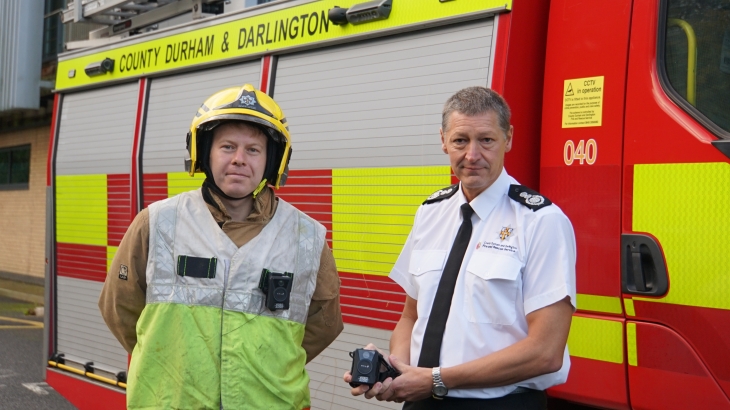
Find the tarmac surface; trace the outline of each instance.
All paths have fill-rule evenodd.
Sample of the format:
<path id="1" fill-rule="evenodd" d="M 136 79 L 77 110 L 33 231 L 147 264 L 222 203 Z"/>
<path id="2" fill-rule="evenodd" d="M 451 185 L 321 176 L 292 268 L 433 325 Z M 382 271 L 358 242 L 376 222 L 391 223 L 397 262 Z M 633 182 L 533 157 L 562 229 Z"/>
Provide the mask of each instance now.
<path id="1" fill-rule="evenodd" d="M 76 408 L 44 382 L 43 330 L 43 318 L 25 314 L 30 310 L 34 308 L 36 304 L 0 296 L 0 409 L 7 410 L 45 410 L 50 409 L 57 410 L 72 410 Z"/>

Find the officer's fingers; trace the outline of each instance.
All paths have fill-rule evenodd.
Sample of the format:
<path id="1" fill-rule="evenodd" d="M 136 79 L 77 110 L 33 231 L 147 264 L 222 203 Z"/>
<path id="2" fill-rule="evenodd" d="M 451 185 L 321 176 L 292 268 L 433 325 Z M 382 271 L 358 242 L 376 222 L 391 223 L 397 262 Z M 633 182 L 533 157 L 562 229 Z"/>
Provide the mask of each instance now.
<path id="1" fill-rule="evenodd" d="M 370 388 L 365 394 L 366 399 L 370 399 L 376 396 L 381 392 L 382 388 L 382 383 L 378 382 L 374 384 L 372 388 Z"/>
<path id="2" fill-rule="evenodd" d="M 382 388 L 381 388 L 379 393 L 376 398 L 381 401 L 389 401 L 394 394 L 394 390 L 391 388 L 393 379 L 391 378 L 387 378 L 383 383 Z"/>
<path id="3" fill-rule="evenodd" d="M 379 349 L 372 343 L 368 343 L 365 347 L 364 349 L 367 350 L 374 350 L 379 351 Z"/>
<path id="4" fill-rule="evenodd" d="M 367 393 L 369 389 L 370 388 L 366 385 L 361 385 L 351 389 L 351 394 L 354 396 L 359 396 Z"/>
<path id="5" fill-rule="evenodd" d="M 346 371 L 343 376 L 343 378 L 344 382 L 348 383 L 351 382 L 352 378 L 350 371 Z"/>

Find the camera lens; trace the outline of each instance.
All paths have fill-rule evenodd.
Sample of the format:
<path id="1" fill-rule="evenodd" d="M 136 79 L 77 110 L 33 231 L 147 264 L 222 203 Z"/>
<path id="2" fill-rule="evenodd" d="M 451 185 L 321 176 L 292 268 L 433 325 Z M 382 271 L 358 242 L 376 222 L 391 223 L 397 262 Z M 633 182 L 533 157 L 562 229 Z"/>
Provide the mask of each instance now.
<path id="1" fill-rule="evenodd" d="M 372 362 L 363 360 L 358 363 L 358 371 L 362 374 L 369 374 L 372 368 Z"/>
<path id="2" fill-rule="evenodd" d="M 274 298 L 277 302 L 284 302 L 286 299 L 286 289 L 282 287 L 279 287 L 274 290 L 273 296 Z"/>
<path id="3" fill-rule="evenodd" d="M 286 285 L 284 280 L 278 280 L 277 282 L 277 286 L 280 287 L 285 287 Z"/>

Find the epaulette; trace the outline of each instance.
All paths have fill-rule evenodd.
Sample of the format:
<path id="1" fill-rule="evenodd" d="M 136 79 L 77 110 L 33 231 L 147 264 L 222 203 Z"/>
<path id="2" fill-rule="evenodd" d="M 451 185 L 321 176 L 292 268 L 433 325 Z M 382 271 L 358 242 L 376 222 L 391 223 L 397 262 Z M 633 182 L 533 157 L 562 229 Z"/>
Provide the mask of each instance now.
<path id="1" fill-rule="evenodd" d="M 459 184 L 455 184 L 448 187 L 439 190 L 435 192 L 426 199 L 423 203 L 423 205 L 438 202 L 445 199 L 452 197 L 458 190 Z"/>
<path id="2" fill-rule="evenodd" d="M 520 185 L 513 185 L 510 185 L 510 187 L 508 195 L 511 199 L 531 209 L 533 212 L 553 204 L 550 200 L 537 192 L 527 187 Z"/>

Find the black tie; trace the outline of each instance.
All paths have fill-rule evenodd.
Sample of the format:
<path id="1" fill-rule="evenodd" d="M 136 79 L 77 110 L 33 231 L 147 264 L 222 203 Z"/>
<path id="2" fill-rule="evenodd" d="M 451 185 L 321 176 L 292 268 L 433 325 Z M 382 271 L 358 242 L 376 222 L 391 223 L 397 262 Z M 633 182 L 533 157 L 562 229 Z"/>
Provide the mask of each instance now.
<path id="1" fill-rule="evenodd" d="M 418 363 L 418 367 L 424 367 L 429 368 L 438 367 L 440 363 L 440 354 L 446 323 L 448 318 L 455 286 L 465 253 L 469 244 L 472 232 L 472 226 L 471 217 L 475 211 L 466 203 L 461 206 L 463 221 L 458 231 L 450 252 L 440 280 L 426 328 Z"/>

